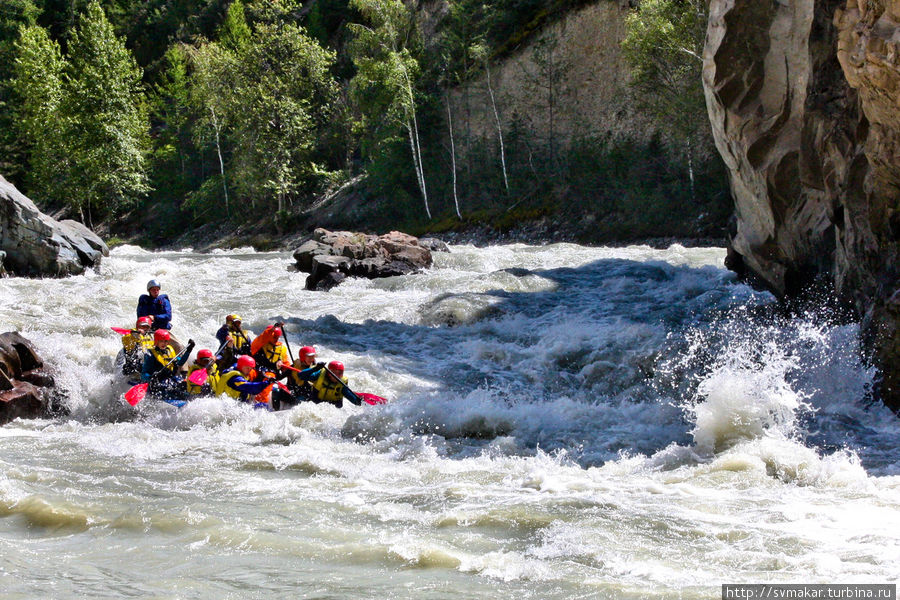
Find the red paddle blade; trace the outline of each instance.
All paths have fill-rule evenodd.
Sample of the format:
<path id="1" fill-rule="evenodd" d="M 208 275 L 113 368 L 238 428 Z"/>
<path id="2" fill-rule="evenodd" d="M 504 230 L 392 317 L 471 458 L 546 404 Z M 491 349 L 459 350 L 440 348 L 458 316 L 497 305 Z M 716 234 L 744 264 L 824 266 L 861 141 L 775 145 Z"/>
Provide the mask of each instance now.
<path id="1" fill-rule="evenodd" d="M 134 386 L 125 393 L 125 399 L 131 406 L 135 406 L 145 397 L 150 383 L 143 383 Z"/>
<path id="2" fill-rule="evenodd" d="M 188 377 L 188 381 L 196 385 L 201 386 L 205 384 L 208 378 L 208 372 L 204 369 L 201 368 L 196 370 Z"/>
<path id="3" fill-rule="evenodd" d="M 282 365 L 282 367 L 280 368 L 300 373 L 300 369 L 298 369 L 292 366 L 286 365 Z"/>
<path id="4" fill-rule="evenodd" d="M 386 404 L 389 401 L 387 399 L 373 394 L 365 393 L 358 393 L 357 391 L 356 395 L 362 399 L 366 403 L 370 405 Z"/>
<path id="5" fill-rule="evenodd" d="M 131 330 L 117 327 L 110 327 L 110 329 L 117 333 L 121 335 L 127 335 L 131 333 Z"/>

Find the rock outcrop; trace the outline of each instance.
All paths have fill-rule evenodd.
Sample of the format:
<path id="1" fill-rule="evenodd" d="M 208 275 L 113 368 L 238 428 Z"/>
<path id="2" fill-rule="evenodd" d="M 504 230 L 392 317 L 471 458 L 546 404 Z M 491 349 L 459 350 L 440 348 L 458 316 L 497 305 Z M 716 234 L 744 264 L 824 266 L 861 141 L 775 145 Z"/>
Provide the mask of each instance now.
<path id="1" fill-rule="evenodd" d="M 308 290 L 327 290 L 349 277 L 380 278 L 407 274 L 432 266 L 432 250 L 447 250 L 446 246 L 436 240 L 422 240 L 396 231 L 380 236 L 349 232 L 333 232 L 320 228 L 315 230 L 311 238 L 302 243 L 293 253 L 298 270 L 310 274 L 305 284 Z"/>
<path id="2" fill-rule="evenodd" d="M 39 211 L 33 202 L 0 175 L 0 254 L 5 253 L 0 270 L 4 267 L 12 274 L 23 276 L 63 276 L 83 273 L 85 269 L 99 266 L 101 258 L 109 254 L 108 247 L 99 237 L 82 224 L 72 220 L 57 221 Z"/>
<path id="3" fill-rule="evenodd" d="M 59 412 L 61 395 L 55 386 L 54 378 L 44 369 L 44 364 L 29 341 L 16 332 L 0 333 L 0 426 L 16 418 L 35 418 L 47 416 Z"/>
<path id="4" fill-rule="evenodd" d="M 712 0 L 704 60 L 704 85 L 716 145 L 729 168 L 738 224 L 730 243 L 728 265 L 735 270 L 756 276 L 781 298 L 795 298 L 825 285 L 854 308 L 861 318 L 866 339 L 882 375 L 880 391 L 887 404 L 900 409 L 900 281 L 898 277 L 898 243 L 900 231 L 900 0 L 789 0 L 763 3 L 756 0 Z"/>

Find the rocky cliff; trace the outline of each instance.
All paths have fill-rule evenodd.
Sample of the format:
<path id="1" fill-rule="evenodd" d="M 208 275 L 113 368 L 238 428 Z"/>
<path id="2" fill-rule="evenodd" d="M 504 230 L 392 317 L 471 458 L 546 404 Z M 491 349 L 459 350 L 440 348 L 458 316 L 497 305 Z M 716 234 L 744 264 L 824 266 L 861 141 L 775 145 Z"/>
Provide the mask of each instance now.
<path id="1" fill-rule="evenodd" d="M 71 220 L 58 221 L 40 212 L 31 200 L 0 176 L 0 274 L 5 269 L 13 274 L 24 276 L 62 276 L 82 273 L 86 268 L 99 266 L 101 258 L 109 253 L 108 247 L 99 237 L 82 224 Z"/>
<path id="2" fill-rule="evenodd" d="M 456 90 L 452 97 L 457 144 L 464 154 L 468 145 L 484 140 L 493 142 L 496 137 L 496 118 L 490 96 L 492 90 L 505 133 L 517 126 L 533 138 L 547 143 L 551 136 L 562 148 L 579 139 L 595 137 L 629 138 L 646 142 L 658 131 L 648 116 L 636 111 L 628 87 L 631 72 L 623 58 L 620 44 L 625 34 L 625 19 L 632 5 L 629 1 L 600 0 L 571 12 L 544 27 L 501 58 L 492 61 L 490 87 L 486 71 Z M 550 44 L 552 51 L 542 56 L 536 51 L 541 44 Z M 432 7 L 429 17 L 441 16 L 438 8 Z M 425 32 L 430 28 L 426 21 Z"/>
<path id="3" fill-rule="evenodd" d="M 735 270 L 757 276 L 782 298 L 795 298 L 826 286 L 853 307 L 861 318 L 868 345 L 883 375 L 879 391 L 889 405 L 900 409 L 900 282 L 898 278 L 898 243 L 900 231 L 900 0 L 789 0 L 763 3 L 756 0 L 712 0 L 704 60 L 704 85 L 716 145 L 729 168 L 738 227 L 731 240 L 728 264 Z"/>

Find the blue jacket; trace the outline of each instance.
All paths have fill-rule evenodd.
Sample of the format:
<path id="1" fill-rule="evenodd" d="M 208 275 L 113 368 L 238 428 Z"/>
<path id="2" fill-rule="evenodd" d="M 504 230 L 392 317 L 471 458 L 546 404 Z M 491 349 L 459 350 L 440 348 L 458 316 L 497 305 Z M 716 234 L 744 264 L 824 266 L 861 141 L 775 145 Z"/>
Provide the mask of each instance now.
<path id="1" fill-rule="evenodd" d="M 171 329 L 171 325 L 172 313 L 171 304 L 166 294 L 160 294 L 154 299 L 148 294 L 140 295 L 137 308 L 137 317 L 153 316 L 152 330 L 163 329 Z"/>

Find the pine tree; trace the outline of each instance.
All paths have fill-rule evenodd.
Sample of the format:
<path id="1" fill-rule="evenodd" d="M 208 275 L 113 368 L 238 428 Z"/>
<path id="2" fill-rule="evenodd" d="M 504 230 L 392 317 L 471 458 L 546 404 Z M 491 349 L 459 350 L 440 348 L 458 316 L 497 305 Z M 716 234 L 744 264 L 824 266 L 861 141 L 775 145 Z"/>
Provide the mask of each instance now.
<path id="1" fill-rule="evenodd" d="M 68 63 L 64 80 L 62 111 L 66 121 L 65 139 L 72 168 L 68 175 L 70 202 L 90 224 L 92 207 L 102 213 L 113 213 L 131 203 L 149 190 L 146 171 L 146 153 L 149 129 L 146 103 L 141 82 L 142 73 L 123 41 L 116 36 L 98 1 L 92 0 L 80 17 L 69 44 Z"/>
<path id="2" fill-rule="evenodd" d="M 17 109 L 16 130 L 24 142 L 29 154 L 28 193 L 39 201 L 62 205 L 66 194 L 65 178 L 70 157 L 65 152 L 64 119 L 60 109 L 63 93 L 63 74 L 65 66 L 58 44 L 50 39 L 46 30 L 36 25 L 20 28 L 18 40 L 15 45 L 16 57 L 13 70 L 12 88 L 16 96 Z"/>

